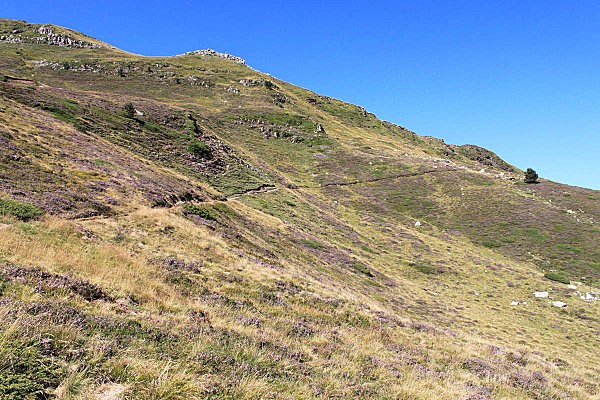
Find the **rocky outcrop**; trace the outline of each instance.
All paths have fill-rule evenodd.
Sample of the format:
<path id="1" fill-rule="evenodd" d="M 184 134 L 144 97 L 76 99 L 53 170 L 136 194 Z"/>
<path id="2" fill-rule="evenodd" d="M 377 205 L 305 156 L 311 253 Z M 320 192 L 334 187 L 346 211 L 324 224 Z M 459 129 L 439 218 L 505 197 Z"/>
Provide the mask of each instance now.
<path id="1" fill-rule="evenodd" d="M 226 53 L 222 53 L 211 49 L 207 49 L 203 50 L 197 50 L 184 53 L 183 55 L 207 56 L 212 57 L 216 57 L 225 59 L 233 61 L 240 64 L 246 64 L 246 62 L 243 58 Z"/>
<path id="2" fill-rule="evenodd" d="M 516 172 L 513 166 L 507 163 L 490 150 L 474 145 L 466 144 L 468 145 L 456 146 L 451 146 L 457 153 L 462 155 L 485 166 L 489 166 L 495 168 L 509 172 Z"/>
<path id="3" fill-rule="evenodd" d="M 54 27 L 46 25 L 42 25 L 33 32 L 34 36 L 23 34 L 23 31 L 13 30 L 11 35 L 4 36 L 0 36 L 0 40 L 9 43 L 20 43 L 41 44 L 45 44 L 64 47 L 79 48 L 102 48 L 100 44 L 90 42 L 77 39 L 65 34 L 56 33 Z"/>

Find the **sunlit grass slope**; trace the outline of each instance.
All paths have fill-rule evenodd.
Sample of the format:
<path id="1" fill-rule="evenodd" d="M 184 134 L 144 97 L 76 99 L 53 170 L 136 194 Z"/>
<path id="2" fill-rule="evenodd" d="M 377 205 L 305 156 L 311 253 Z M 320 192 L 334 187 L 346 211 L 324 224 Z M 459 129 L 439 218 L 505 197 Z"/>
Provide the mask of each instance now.
<path id="1" fill-rule="evenodd" d="M 0 399 L 310 399 L 314 398 L 445 399 L 595 399 L 600 395 L 599 329 L 600 231 L 600 192 L 544 181 L 529 185 L 522 183 L 523 173 L 489 151 L 472 145 L 454 146 L 378 119 L 364 109 L 293 86 L 222 55 L 191 54 L 171 57 L 141 57 L 64 28 L 0 19 L 0 197 Z M 533 292 L 547 292 L 547 297 L 535 297 Z"/>

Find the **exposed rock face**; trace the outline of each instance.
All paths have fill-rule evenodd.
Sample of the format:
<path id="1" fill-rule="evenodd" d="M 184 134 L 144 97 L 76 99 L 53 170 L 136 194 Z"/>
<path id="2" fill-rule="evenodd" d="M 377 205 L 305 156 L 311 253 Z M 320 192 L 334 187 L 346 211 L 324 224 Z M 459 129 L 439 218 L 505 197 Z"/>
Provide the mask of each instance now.
<path id="1" fill-rule="evenodd" d="M 221 53 L 211 49 L 207 49 L 203 50 L 197 50 L 189 52 L 184 53 L 184 55 L 189 55 L 208 56 L 222 58 L 230 60 L 240 64 L 246 64 L 246 62 L 243 58 L 226 53 Z"/>
<path id="2" fill-rule="evenodd" d="M 252 86 L 257 86 L 261 84 L 262 84 L 262 82 L 258 80 L 250 79 L 243 79 L 238 82 L 243 86 L 249 87 Z"/>
<path id="3" fill-rule="evenodd" d="M 42 36 L 33 36 L 21 35 L 22 32 L 18 30 L 13 30 L 13 34 L 6 36 L 0 36 L 0 41 L 4 41 L 8 43 L 22 43 L 45 44 L 65 47 L 78 48 L 101 48 L 102 46 L 98 44 L 73 38 L 69 35 L 56 33 L 54 27 L 46 25 L 42 25 L 34 32 Z"/>
<path id="4" fill-rule="evenodd" d="M 468 158 L 478 162 L 483 165 L 501 169 L 508 172 L 515 172 L 513 167 L 507 163 L 499 157 L 494 153 L 486 149 L 482 148 L 478 146 L 467 144 L 468 145 L 456 146 L 452 146 L 458 153 L 462 154 Z"/>

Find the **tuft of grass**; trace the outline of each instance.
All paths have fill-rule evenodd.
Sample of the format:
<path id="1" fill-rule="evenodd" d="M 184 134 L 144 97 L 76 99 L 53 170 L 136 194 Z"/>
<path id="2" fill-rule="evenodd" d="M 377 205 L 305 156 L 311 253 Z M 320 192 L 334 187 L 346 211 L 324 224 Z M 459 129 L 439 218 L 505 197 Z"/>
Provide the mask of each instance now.
<path id="1" fill-rule="evenodd" d="M 10 215 L 15 217 L 23 221 L 26 221 L 40 217 L 43 213 L 39 208 L 34 205 L 24 202 L 8 199 L 4 199 L 0 198 L 0 215 Z"/>

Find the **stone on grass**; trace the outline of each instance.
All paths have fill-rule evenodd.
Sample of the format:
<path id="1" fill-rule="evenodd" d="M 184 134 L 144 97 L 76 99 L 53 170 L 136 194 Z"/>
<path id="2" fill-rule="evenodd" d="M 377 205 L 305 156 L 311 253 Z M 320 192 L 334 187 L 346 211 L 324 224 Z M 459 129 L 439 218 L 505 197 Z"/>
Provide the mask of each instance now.
<path id="1" fill-rule="evenodd" d="M 549 297 L 549 293 L 545 291 L 541 291 L 537 292 L 534 292 L 534 297 L 539 298 L 547 298 Z"/>
<path id="2" fill-rule="evenodd" d="M 510 305 L 513 306 L 519 305 L 519 302 L 515 301 L 511 301 Z"/>
<path id="3" fill-rule="evenodd" d="M 552 302 L 552 304 L 555 308 L 556 307 L 563 308 L 564 307 L 568 304 L 565 303 L 560 301 L 556 301 Z"/>
<path id="4" fill-rule="evenodd" d="M 580 296 L 581 299 L 589 302 L 594 301 L 600 300 L 600 298 L 595 296 L 595 294 L 593 293 L 586 292 L 585 294 Z"/>

